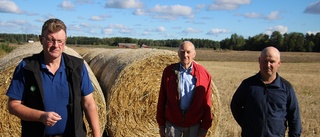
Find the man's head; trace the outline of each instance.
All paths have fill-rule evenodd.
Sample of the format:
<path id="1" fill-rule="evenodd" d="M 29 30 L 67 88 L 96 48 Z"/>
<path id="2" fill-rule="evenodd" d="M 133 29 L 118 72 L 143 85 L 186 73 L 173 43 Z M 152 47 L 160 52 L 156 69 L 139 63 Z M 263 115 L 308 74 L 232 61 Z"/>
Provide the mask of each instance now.
<path id="1" fill-rule="evenodd" d="M 63 21 L 54 18 L 48 20 L 43 24 L 42 29 L 41 35 L 39 37 L 41 44 L 42 44 L 46 60 L 47 59 L 52 60 L 60 57 L 63 51 L 65 43 L 67 39 L 66 26 Z"/>
<path id="2" fill-rule="evenodd" d="M 280 54 L 279 50 L 274 47 L 270 47 L 272 46 L 268 47 L 267 47 L 264 49 L 262 51 L 259 58 L 260 72 L 263 78 L 267 78 L 271 77 L 275 78 L 279 67 L 280 67 L 281 63 Z"/>
<path id="3" fill-rule="evenodd" d="M 190 67 L 196 55 L 195 46 L 189 41 L 184 41 L 184 42 L 180 44 L 179 48 L 178 53 L 180 60 L 181 63 L 186 69 Z"/>
<path id="4" fill-rule="evenodd" d="M 67 34 L 66 28 L 67 30 L 67 28 L 63 21 L 59 20 L 61 19 L 51 18 L 53 19 L 49 19 L 45 22 L 44 23 L 42 27 L 42 31 L 41 35 L 45 35 L 49 33 L 52 33 L 57 32 L 61 30 L 62 30 L 66 33 L 64 34 Z"/>

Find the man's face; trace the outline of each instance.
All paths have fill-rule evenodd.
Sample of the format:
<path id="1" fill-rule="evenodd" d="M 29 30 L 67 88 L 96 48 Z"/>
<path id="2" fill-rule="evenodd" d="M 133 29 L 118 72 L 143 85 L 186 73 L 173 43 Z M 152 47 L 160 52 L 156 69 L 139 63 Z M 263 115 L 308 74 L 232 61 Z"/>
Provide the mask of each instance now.
<path id="1" fill-rule="evenodd" d="M 178 53 L 180 60 L 180 61 L 183 65 L 185 67 L 190 67 L 190 66 L 196 55 L 195 49 L 193 45 L 190 44 L 192 43 L 186 43 L 179 49 Z"/>
<path id="2" fill-rule="evenodd" d="M 261 55 L 259 59 L 260 71 L 261 72 L 263 76 L 269 76 L 267 77 L 274 76 L 275 76 L 277 71 L 278 71 L 278 67 L 279 68 L 281 63 L 280 58 L 280 56 L 276 53 L 268 52 L 264 55 Z"/>
<path id="3" fill-rule="evenodd" d="M 60 31 L 52 33 L 42 33 L 45 34 L 39 37 L 42 45 L 43 45 L 43 48 L 45 56 L 51 58 L 49 59 L 54 59 L 60 57 L 64 49 L 65 44 L 66 40 L 66 34 L 64 30 L 60 30 Z"/>

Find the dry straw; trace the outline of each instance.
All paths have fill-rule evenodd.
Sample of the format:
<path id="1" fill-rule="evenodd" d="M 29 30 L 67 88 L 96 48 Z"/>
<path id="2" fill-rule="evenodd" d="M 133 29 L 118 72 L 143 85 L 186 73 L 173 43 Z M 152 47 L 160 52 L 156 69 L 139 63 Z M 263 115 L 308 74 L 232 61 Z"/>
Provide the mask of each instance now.
<path id="1" fill-rule="evenodd" d="M 10 84 L 14 70 L 17 64 L 25 57 L 33 54 L 38 53 L 42 50 L 40 43 L 32 43 L 34 44 L 24 45 L 20 46 L 9 54 L 5 56 L 0 59 L 0 115 L 1 119 L 0 124 L 0 130 L 1 136 L 10 137 L 15 137 L 20 136 L 21 132 L 20 118 L 10 114 L 7 109 L 7 104 L 8 98 L 5 94 Z M 96 102 L 99 115 L 101 133 L 105 130 L 106 116 L 106 109 L 105 100 L 103 96 L 102 91 L 98 82 L 89 66 L 85 61 L 89 74 L 90 78 L 95 90 L 93 93 L 94 98 Z M 65 52 L 78 57 L 82 57 L 70 48 L 66 47 Z M 85 119 L 87 129 L 89 129 L 88 123 Z M 88 136 L 91 135 L 91 131 L 88 131 Z"/>
<path id="2" fill-rule="evenodd" d="M 86 60 L 89 64 L 96 76 L 106 97 L 107 113 L 107 118 L 106 129 L 110 137 L 133 136 L 159 136 L 158 127 L 155 119 L 156 111 L 156 106 L 158 99 L 158 93 L 160 86 L 161 77 L 163 69 L 170 64 L 178 62 L 177 53 L 172 51 L 156 49 L 106 49 L 104 50 L 100 49 L 98 50 L 91 50 L 91 52 L 83 54 L 85 59 L 89 57 L 93 60 Z M 220 109 L 220 104 L 218 92 L 214 84 L 213 88 L 213 107 L 212 112 L 214 116 L 213 126 L 210 128 L 208 136 L 213 136 L 219 119 Z"/>

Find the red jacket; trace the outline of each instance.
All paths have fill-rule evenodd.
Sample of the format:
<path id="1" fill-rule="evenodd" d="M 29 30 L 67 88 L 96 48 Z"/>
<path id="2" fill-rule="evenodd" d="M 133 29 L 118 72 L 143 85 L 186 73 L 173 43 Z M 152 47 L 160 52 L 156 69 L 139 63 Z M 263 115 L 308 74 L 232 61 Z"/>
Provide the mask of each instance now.
<path id="1" fill-rule="evenodd" d="M 179 63 L 173 64 L 165 68 L 163 72 L 157 107 L 157 113 L 156 117 L 159 127 L 164 127 L 166 121 L 167 121 L 177 126 L 182 127 L 188 127 L 200 123 L 200 128 L 206 130 L 210 128 L 212 124 L 211 103 L 211 76 L 204 67 L 197 63 L 193 61 L 193 66 L 191 74 L 196 78 L 196 86 L 194 95 L 193 100 L 188 109 L 184 115 L 180 109 L 179 104 L 180 100 L 179 87 L 179 69 L 180 65 Z"/>

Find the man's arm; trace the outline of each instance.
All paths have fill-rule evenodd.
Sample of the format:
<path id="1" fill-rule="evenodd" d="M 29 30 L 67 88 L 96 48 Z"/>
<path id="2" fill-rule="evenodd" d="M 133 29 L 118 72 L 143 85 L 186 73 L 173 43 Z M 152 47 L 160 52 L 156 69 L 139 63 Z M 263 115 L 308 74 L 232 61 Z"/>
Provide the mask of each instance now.
<path id="1" fill-rule="evenodd" d="M 165 71 L 163 71 L 161 82 L 159 94 L 158 99 L 157 107 L 156 118 L 159 128 L 159 132 L 161 137 L 164 137 L 165 135 L 165 104 L 167 97 L 166 99 L 165 86 Z"/>
<path id="2" fill-rule="evenodd" d="M 212 125 L 213 116 L 211 112 L 212 102 L 211 103 L 212 95 L 212 88 L 211 77 L 209 77 L 208 81 L 208 86 L 206 87 L 207 91 L 205 91 L 206 95 L 205 93 L 205 100 L 203 102 L 203 107 L 202 105 L 204 112 L 204 113 L 202 117 L 202 121 L 200 127 L 201 130 L 202 128 L 202 131 L 207 131 Z"/>
<path id="3" fill-rule="evenodd" d="M 287 105 L 288 103 L 288 114 L 287 118 L 289 129 L 289 137 L 299 137 L 301 135 L 302 129 L 302 125 L 300 116 L 300 112 L 297 98 L 295 94 L 295 92 L 292 86 L 291 85 L 289 90 L 290 96 L 290 100 L 289 98 Z"/>
<path id="4" fill-rule="evenodd" d="M 243 119 L 243 104 L 242 102 L 243 98 L 244 94 L 243 96 L 244 84 L 245 86 L 244 82 L 242 82 L 235 92 L 232 98 L 230 105 L 231 111 L 234 118 L 239 125 L 242 126 L 243 122 L 242 123 Z"/>
<path id="5" fill-rule="evenodd" d="M 95 137 L 101 137 L 100 133 L 100 129 L 98 113 L 94 99 L 92 93 L 89 94 L 83 97 L 83 102 L 82 106 L 83 106 L 86 118 L 89 124 L 91 129 L 92 129 L 93 135 Z"/>
<path id="6" fill-rule="evenodd" d="M 54 112 L 47 112 L 30 108 L 22 104 L 20 100 L 16 100 L 11 98 L 9 98 L 8 103 L 8 107 L 9 113 L 14 115 L 18 117 L 23 120 L 28 121 L 33 121 L 42 122 L 44 125 L 49 126 L 54 126 L 57 121 L 61 120 L 61 116 Z"/>

